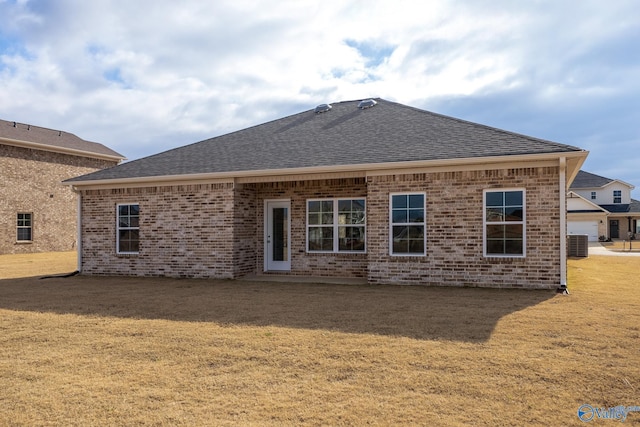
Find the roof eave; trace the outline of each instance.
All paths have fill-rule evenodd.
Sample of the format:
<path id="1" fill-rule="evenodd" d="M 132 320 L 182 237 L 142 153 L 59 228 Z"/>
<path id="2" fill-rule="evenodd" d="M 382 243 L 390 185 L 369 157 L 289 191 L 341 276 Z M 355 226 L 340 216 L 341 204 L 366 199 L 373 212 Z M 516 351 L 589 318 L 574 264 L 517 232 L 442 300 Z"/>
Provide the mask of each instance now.
<path id="1" fill-rule="evenodd" d="M 631 184 L 618 179 L 614 179 L 612 182 L 602 187 L 605 187 L 614 183 L 618 183 L 629 187 L 631 191 L 635 189 L 635 186 Z"/>
<path id="2" fill-rule="evenodd" d="M 621 184 L 625 186 L 628 186 L 631 190 L 635 189 L 635 186 L 631 184 L 618 179 L 612 179 L 612 180 L 608 182 L 605 184 L 598 186 L 585 186 L 573 187 L 573 189 L 580 190 L 598 190 L 603 189 L 611 185 L 616 183 Z"/>
<path id="3" fill-rule="evenodd" d="M 0 138 L 0 142 L 5 144 L 23 148 L 35 149 L 43 151 L 53 152 L 97 159 L 120 162 L 127 159 L 125 156 L 119 155 L 112 155 L 88 151 L 56 146 L 45 144 L 19 140 L 8 138 Z"/>
<path id="4" fill-rule="evenodd" d="M 63 184 L 79 187 L 88 186 L 115 187 L 122 185 L 133 185 L 152 184 L 206 180 L 227 180 L 231 181 L 238 178 L 244 178 L 292 175 L 315 175 L 331 173 L 362 172 L 363 176 L 382 171 L 398 171 L 407 169 L 430 168 L 453 166 L 463 166 L 520 162 L 530 162 L 556 160 L 562 157 L 577 160 L 576 170 L 578 170 L 586 158 L 588 151 L 576 151 L 504 156 L 480 157 L 436 160 L 426 160 L 395 162 L 339 165 L 277 169 L 236 171 L 207 173 L 137 177 L 131 178 L 97 179 L 93 180 L 66 180 Z"/>

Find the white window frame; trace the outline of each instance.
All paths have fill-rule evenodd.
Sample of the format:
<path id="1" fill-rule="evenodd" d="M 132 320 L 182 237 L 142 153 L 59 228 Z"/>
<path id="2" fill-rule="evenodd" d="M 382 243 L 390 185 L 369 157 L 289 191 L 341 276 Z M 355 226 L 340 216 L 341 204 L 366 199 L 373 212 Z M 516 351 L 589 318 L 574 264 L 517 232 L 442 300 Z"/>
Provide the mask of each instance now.
<path id="1" fill-rule="evenodd" d="M 140 243 L 140 224 L 136 227 L 121 227 L 120 224 L 120 214 L 119 214 L 121 206 L 131 206 L 135 205 L 138 206 L 138 218 L 140 218 L 140 204 L 135 202 L 129 203 L 120 203 L 116 205 L 116 253 L 126 255 L 139 254 L 139 250 L 137 251 L 120 251 L 120 230 L 138 230 L 138 243 Z"/>
<path id="2" fill-rule="evenodd" d="M 16 242 L 21 243 L 29 243 L 33 242 L 33 216 L 34 216 L 32 212 L 17 212 L 16 217 Z M 29 229 L 30 239 L 19 239 L 20 229 Z M 27 226 L 23 225 L 19 225 L 20 221 L 24 221 L 24 218 L 20 219 L 19 216 L 22 215 L 29 215 L 29 225 Z"/>
<path id="3" fill-rule="evenodd" d="M 324 198 L 318 199 L 306 199 L 306 237 L 305 248 L 307 253 L 322 253 L 327 254 L 331 253 L 352 254 L 366 254 L 367 248 L 367 207 L 366 197 L 361 197 Z M 364 203 L 364 218 L 362 224 L 339 224 L 339 212 L 338 207 L 340 201 L 352 201 L 354 200 L 362 200 Z M 339 231 L 340 227 L 364 227 L 364 250 L 339 250 Z M 331 225 L 327 224 L 309 224 L 309 202 L 333 202 L 333 221 Z M 332 250 L 309 250 L 309 230 L 316 227 L 323 228 L 332 228 L 333 238 L 333 246 Z"/>
<path id="4" fill-rule="evenodd" d="M 394 192 L 389 194 L 389 255 L 399 257 L 407 257 L 426 256 L 427 248 L 427 223 L 426 192 L 413 191 L 411 192 Z M 419 195 L 423 197 L 423 204 L 422 208 L 424 213 L 424 217 L 422 222 L 393 223 L 393 196 L 403 195 L 407 196 L 412 195 Z M 422 226 L 424 230 L 423 235 L 423 252 L 403 253 L 394 253 L 393 248 L 393 226 Z"/>
<path id="5" fill-rule="evenodd" d="M 494 188 L 483 190 L 483 200 L 482 204 L 483 214 L 483 256 L 490 258 L 526 258 L 526 188 Z M 514 192 L 517 191 L 522 192 L 522 215 L 523 217 L 521 221 L 487 221 L 487 214 L 486 197 L 487 193 L 498 192 Z M 522 225 L 522 254 L 499 254 L 487 253 L 487 237 L 486 233 L 488 224 L 495 225 Z"/>
<path id="6" fill-rule="evenodd" d="M 597 198 L 597 192 L 593 191 L 591 193 L 591 200 L 596 200 Z"/>

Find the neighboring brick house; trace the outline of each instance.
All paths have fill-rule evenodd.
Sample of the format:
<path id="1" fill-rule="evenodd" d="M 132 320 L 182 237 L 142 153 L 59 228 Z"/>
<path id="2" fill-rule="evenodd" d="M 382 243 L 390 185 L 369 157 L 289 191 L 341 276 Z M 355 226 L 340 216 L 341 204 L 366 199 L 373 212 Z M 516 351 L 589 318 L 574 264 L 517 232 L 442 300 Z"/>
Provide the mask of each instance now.
<path id="1" fill-rule="evenodd" d="M 555 288 L 566 284 L 566 196 L 569 185 L 588 154 L 583 149 L 524 136 L 379 99 L 325 104 L 308 111 L 66 181 L 82 194 L 80 263 L 83 274 L 226 278 L 268 274 L 359 278 L 374 283 L 530 288 Z"/>
<path id="2" fill-rule="evenodd" d="M 19 123 L 0 120 L 0 254 L 28 253 L 72 250 L 76 247 L 77 233 L 77 215 L 78 209 L 77 196 L 69 186 L 63 185 L 61 181 L 77 176 L 117 165 L 124 157 L 100 144 L 83 140 L 70 133 Z"/>
<path id="3" fill-rule="evenodd" d="M 604 177 L 581 170 L 571 185 L 567 200 L 568 214 L 568 233 L 587 235 L 589 241 L 595 241 L 609 239 L 623 239 L 636 238 L 640 233 L 640 201 L 631 198 L 631 191 L 636 187 L 623 181 Z"/>

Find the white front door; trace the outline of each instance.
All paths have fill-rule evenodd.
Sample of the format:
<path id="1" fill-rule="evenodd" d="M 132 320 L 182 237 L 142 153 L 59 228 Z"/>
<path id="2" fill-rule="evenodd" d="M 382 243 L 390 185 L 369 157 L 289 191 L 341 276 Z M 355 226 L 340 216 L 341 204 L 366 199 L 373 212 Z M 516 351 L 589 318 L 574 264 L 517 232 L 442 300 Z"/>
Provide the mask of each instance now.
<path id="1" fill-rule="evenodd" d="M 290 234 L 290 200 L 277 200 L 275 201 L 265 201 L 265 253 L 265 271 L 290 271 L 291 267 Z"/>

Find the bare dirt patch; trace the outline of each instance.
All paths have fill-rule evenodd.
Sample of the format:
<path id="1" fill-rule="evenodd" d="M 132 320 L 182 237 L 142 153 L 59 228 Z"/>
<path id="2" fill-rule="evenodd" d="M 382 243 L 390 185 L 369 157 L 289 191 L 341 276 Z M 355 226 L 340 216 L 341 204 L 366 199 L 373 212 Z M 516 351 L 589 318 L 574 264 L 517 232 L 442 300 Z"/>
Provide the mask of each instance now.
<path id="1" fill-rule="evenodd" d="M 9 425 L 567 425 L 582 425 L 575 412 L 584 402 L 599 406 L 639 405 L 640 359 L 636 346 L 640 339 L 640 295 L 637 274 L 640 258 L 594 257 L 569 261 L 570 296 L 544 291 L 368 286 L 79 276 L 41 280 L 32 276 L 0 280 L 0 418 Z M 630 413 L 626 424 L 640 424 L 640 414 Z M 73 271 L 72 267 L 39 273 L 50 274 Z"/>

